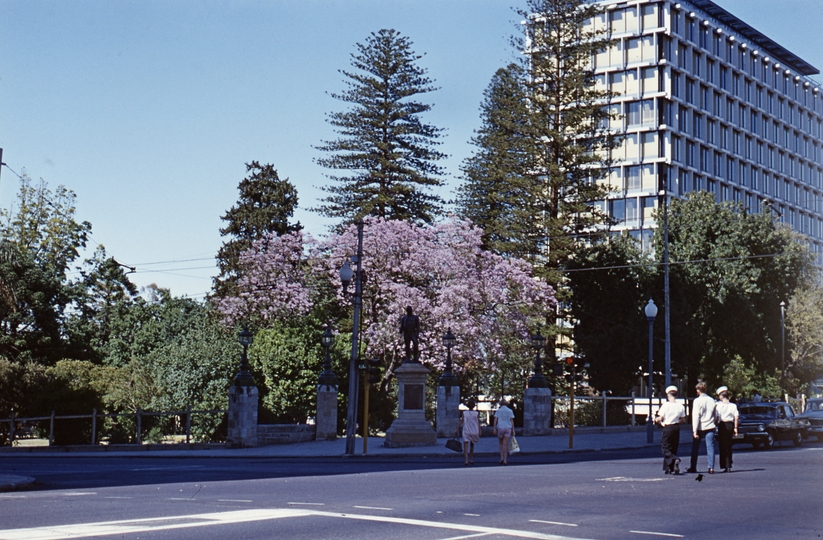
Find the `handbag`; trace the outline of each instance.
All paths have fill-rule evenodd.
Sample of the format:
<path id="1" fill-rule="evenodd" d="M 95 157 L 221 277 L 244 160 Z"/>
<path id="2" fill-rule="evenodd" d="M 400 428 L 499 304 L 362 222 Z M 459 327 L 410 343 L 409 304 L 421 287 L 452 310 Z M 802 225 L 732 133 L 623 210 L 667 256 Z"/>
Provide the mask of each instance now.
<path id="1" fill-rule="evenodd" d="M 457 438 L 447 440 L 445 447 L 456 452 L 462 452 L 463 448 L 462 443 Z"/>
<path id="2" fill-rule="evenodd" d="M 512 454 L 520 452 L 520 447 L 514 435 L 512 435 L 510 439 L 509 446 L 509 453 Z"/>

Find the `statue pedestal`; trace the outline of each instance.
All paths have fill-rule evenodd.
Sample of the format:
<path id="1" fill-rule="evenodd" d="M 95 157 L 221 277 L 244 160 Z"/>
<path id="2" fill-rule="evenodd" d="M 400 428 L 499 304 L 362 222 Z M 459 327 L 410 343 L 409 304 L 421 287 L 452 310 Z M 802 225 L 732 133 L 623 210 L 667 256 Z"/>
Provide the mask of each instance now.
<path id="1" fill-rule="evenodd" d="M 552 393 L 550 388 L 526 388 L 524 394 L 524 416 L 523 435 L 528 436 L 533 436 L 548 435 L 552 433 L 551 419 L 552 405 Z"/>
<path id="2" fill-rule="evenodd" d="M 460 386 L 438 386 L 437 393 L 436 426 L 437 430 L 436 433 L 437 437 L 451 438 L 458 437 L 459 433 L 459 422 Z"/>
<path id="3" fill-rule="evenodd" d="M 258 413 L 258 388 L 254 386 L 240 386 L 232 385 L 229 391 L 229 405 L 227 439 L 227 446 L 231 448 L 257 447 Z"/>
<path id="4" fill-rule="evenodd" d="M 333 440 L 337 438 L 338 393 L 337 387 L 332 385 L 325 385 L 321 384 L 316 386 L 317 390 L 316 418 L 315 416 L 316 430 L 316 440 Z"/>
<path id="5" fill-rule="evenodd" d="M 387 431 L 383 446 L 392 447 L 436 446 L 436 435 L 425 415 L 425 385 L 429 370 L 421 364 L 413 362 L 403 363 L 395 372 L 398 382 L 398 417 Z"/>

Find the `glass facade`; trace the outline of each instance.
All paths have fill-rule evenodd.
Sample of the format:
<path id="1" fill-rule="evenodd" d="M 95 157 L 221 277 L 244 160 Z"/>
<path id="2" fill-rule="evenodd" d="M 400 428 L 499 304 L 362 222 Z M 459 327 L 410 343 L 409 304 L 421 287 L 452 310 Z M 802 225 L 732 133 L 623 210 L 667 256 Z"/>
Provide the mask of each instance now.
<path id="1" fill-rule="evenodd" d="M 719 201 L 737 201 L 756 212 L 768 200 L 782 220 L 807 236 L 814 252 L 823 251 L 823 92 L 808 76 L 818 71 L 761 34 L 755 44 L 756 31 L 707 0 L 680 1 L 631 1 L 603 0 L 607 12 L 590 23 L 596 29 L 608 30 L 616 44 L 593 58 L 597 84 L 618 94 L 606 106 L 619 115 L 609 126 L 626 137 L 615 153 L 616 169 L 604 179 L 616 192 L 605 207 L 619 223 L 616 230 L 630 230 L 636 238 L 645 238 L 655 225 L 651 216 L 661 189 L 674 198 L 696 190 L 712 191 Z"/>

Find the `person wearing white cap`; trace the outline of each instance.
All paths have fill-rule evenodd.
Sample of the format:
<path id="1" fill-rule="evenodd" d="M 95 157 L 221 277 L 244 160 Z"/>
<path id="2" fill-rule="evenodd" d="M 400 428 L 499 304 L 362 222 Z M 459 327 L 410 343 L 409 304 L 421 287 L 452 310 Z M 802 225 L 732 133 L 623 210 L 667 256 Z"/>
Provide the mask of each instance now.
<path id="1" fill-rule="evenodd" d="M 661 439 L 661 447 L 664 459 L 663 462 L 663 468 L 664 474 L 672 474 L 676 475 L 680 473 L 679 469 L 680 459 L 677 455 L 679 446 L 680 424 L 685 423 L 685 411 L 684 406 L 676 401 L 678 389 L 674 386 L 670 386 L 666 388 L 667 402 L 662 405 L 655 415 L 655 422 L 661 425 L 663 429 Z"/>
<path id="2" fill-rule="evenodd" d="M 720 464 L 720 468 L 725 472 L 730 472 L 732 465 L 732 450 L 733 438 L 738 434 L 738 410 L 736 404 L 730 402 L 728 388 L 725 386 L 720 386 L 716 391 L 720 399 L 716 406 L 717 421 Z"/>

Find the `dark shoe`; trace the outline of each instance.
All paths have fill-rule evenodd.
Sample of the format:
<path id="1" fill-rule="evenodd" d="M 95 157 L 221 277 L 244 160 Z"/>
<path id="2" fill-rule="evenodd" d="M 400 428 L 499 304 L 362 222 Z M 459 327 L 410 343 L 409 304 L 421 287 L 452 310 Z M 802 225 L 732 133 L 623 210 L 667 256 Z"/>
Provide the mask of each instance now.
<path id="1" fill-rule="evenodd" d="M 693 474 L 697 473 L 697 470 L 693 468 L 690 468 L 685 471 L 685 473 L 688 473 Z"/>
<path id="2" fill-rule="evenodd" d="M 714 470 L 713 468 L 709 468 L 708 470 L 708 474 L 714 474 Z"/>
<path id="3" fill-rule="evenodd" d="M 724 468 L 722 472 L 726 473 L 730 472 L 730 469 L 728 468 Z"/>
<path id="4" fill-rule="evenodd" d="M 680 473 L 679 467 L 680 461 L 680 459 L 676 459 L 674 464 L 673 473 L 675 475 L 679 475 Z"/>

